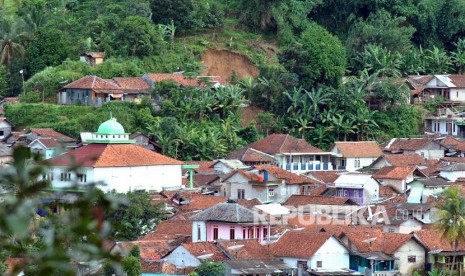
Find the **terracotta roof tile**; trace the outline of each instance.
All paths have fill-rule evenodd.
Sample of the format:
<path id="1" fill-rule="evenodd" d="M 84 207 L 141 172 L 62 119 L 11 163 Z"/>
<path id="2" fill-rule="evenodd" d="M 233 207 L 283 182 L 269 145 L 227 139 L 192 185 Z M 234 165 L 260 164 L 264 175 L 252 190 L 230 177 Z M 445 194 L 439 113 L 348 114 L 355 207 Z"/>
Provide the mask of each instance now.
<path id="1" fill-rule="evenodd" d="M 303 139 L 298 139 L 287 134 L 272 134 L 256 142 L 250 144 L 246 147 L 252 148 L 257 150 L 268 154 L 289 153 L 322 153 L 324 152 L 320 149 L 310 145 Z"/>
<path id="2" fill-rule="evenodd" d="M 199 168 L 195 169 L 195 172 L 200 173 L 214 172 L 215 170 L 211 167 L 217 162 L 215 161 L 184 161 L 185 164 L 192 165 L 199 165 Z"/>
<path id="3" fill-rule="evenodd" d="M 31 133 L 33 133 L 38 136 L 44 138 L 53 138 L 59 141 L 60 142 L 73 142 L 77 141 L 75 139 L 65 135 L 56 131 L 51 128 L 32 128 L 28 131 Z"/>
<path id="4" fill-rule="evenodd" d="M 159 260 L 166 256 L 170 252 L 180 244 L 167 240 L 136 240 L 138 241 L 120 242 L 116 245 L 128 252 L 133 246 L 138 246 L 140 250 L 140 258 L 143 260 Z"/>
<path id="5" fill-rule="evenodd" d="M 383 247 L 383 253 L 389 254 L 392 255 L 403 245 L 413 238 L 413 235 L 409 234 L 391 233 L 384 233 L 383 236 L 384 240 Z"/>
<path id="6" fill-rule="evenodd" d="M 118 78 L 113 78 L 113 80 L 125 93 L 138 92 L 136 93 L 144 92 L 149 93 L 151 92 L 151 88 L 150 86 L 143 78 L 139 77 L 126 77 L 128 78 L 116 77 Z"/>
<path id="7" fill-rule="evenodd" d="M 337 197 L 314 196 L 306 195 L 292 195 L 282 204 L 285 205 L 290 205 L 295 207 L 307 205 L 358 205 L 349 198 Z"/>
<path id="8" fill-rule="evenodd" d="M 287 185 L 302 184 L 321 184 L 316 181 L 308 177 L 296 174 L 285 170 L 273 165 L 255 165 L 257 166 L 253 166 L 260 171 L 266 171 L 270 174 L 274 176 L 276 178 L 284 180 Z"/>
<path id="9" fill-rule="evenodd" d="M 219 249 L 215 243 L 211 242 L 198 242 L 194 243 L 190 242 L 192 243 L 183 243 L 182 246 L 187 249 L 190 253 L 196 257 L 197 257 L 208 254 L 212 254 L 214 255 L 207 260 L 215 262 L 228 260 L 228 257 Z"/>
<path id="10" fill-rule="evenodd" d="M 374 141 L 363 141 L 359 142 L 337 142 L 332 146 L 337 148 L 341 154 L 345 157 L 369 157 L 376 158 L 382 155 L 382 152 L 378 144 Z"/>
<path id="11" fill-rule="evenodd" d="M 330 240 L 331 235 L 327 233 L 318 233 L 307 231 L 300 231 L 292 230 L 287 232 L 282 236 L 274 243 L 269 246 L 270 251 L 274 256 L 279 257 L 286 257 L 297 258 L 310 259 L 323 245 L 329 238 Z"/>
<path id="12" fill-rule="evenodd" d="M 192 221 L 186 220 L 166 220 L 168 221 L 163 221 L 159 223 L 153 231 L 145 235 L 138 238 L 139 241 L 154 240 L 170 240 L 174 239 L 178 237 L 187 237 L 192 235 Z"/>
<path id="13" fill-rule="evenodd" d="M 120 88 L 116 83 L 111 80 L 102 79 L 102 78 L 95 76 L 85 76 L 81 78 L 63 87 L 65 88 L 62 89 L 83 89 L 97 91 L 104 91 L 121 92 Z"/>
<path id="14" fill-rule="evenodd" d="M 422 172 L 426 173 L 427 175 L 431 177 L 432 176 L 438 175 L 439 170 L 445 166 L 443 163 L 438 160 L 432 159 L 428 160 L 427 159 L 427 164 L 426 168 L 421 167 Z"/>
<path id="15" fill-rule="evenodd" d="M 401 166 L 420 165 L 425 165 L 426 163 L 425 159 L 419 155 L 417 154 L 385 154 L 384 157 L 389 163 L 392 166 Z"/>
<path id="16" fill-rule="evenodd" d="M 261 245 L 257 240 L 237 240 L 233 241 L 218 241 L 218 246 L 222 248 L 226 252 L 227 252 L 230 258 L 238 260 L 275 260 L 274 256 L 268 251 L 266 247 Z M 234 249 L 238 247 L 241 248 Z"/>
<path id="17" fill-rule="evenodd" d="M 393 203 L 396 202 L 402 203 L 400 202 L 406 202 L 406 198 L 405 194 L 400 194 L 391 187 L 390 186 L 386 186 L 380 185 L 379 190 L 379 196 L 386 199 L 390 198 L 392 198 L 388 201 Z"/>
<path id="18" fill-rule="evenodd" d="M 436 142 L 436 141 L 430 138 L 425 137 L 423 138 L 395 138 L 391 140 L 383 150 L 388 152 L 397 153 L 403 152 L 404 150 L 413 151 L 421 149 L 425 147 L 430 143 L 432 143 Z"/>
<path id="19" fill-rule="evenodd" d="M 215 174 L 194 174 L 193 177 L 194 187 L 204 187 L 209 185 L 213 182 L 220 179 L 219 175 Z M 186 178 L 187 182 L 189 182 L 189 178 Z"/>
<path id="20" fill-rule="evenodd" d="M 181 207 L 181 210 L 184 212 L 198 210 L 204 210 L 213 206 L 219 203 L 223 203 L 227 201 L 227 198 L 222 196 L 205 195 L 197 193 L 193 194 L 191 194 L 189 200 L 188 198 L 189 203 Z"/>
<path id="21" fill-rule="evenodd" d="M 323 183 L 328 184 L 332 184 L 340 175 L 341 171 L 312 171 L 305 174 L 307 175 L 307 176 L 315 178 L 315 179 L 320 181 Z"/>
<path id="22" fill-rule="evenodd" d="M 373 176 L 374 179 L 388 179 L 401 180 L 406 179 L 410 174 L 411 176 L 416 169 L 416 167 L 414 166 L 406 166 L 400 167 L 392 166 L 388 166 L 382 168 L 376 172 Z"/>
<path id="23" fill-rule="evenodd" d="M 227 155 L 226 159 L 235 159 L 239 160 L 243 162 L 266 162 L 270 163 L 274 161 L 274 160 L 273 156 L 267 154 L 252 148 L 247 148 L 247 147 L 232 152 Z"/>
<path id="24" fill-rule="evenodd" d="M 186 86 L 199 86 L 201 85 L 198 78 L 188 78 L 183 75 L 184 74 L 176 73 L 173 74 L 169 73 L 151 73 L 153 74 L 148 74 L 149 79 L 154 82 L 169 81 L 169 80 L 173 81 L 179 85 Z"/>
<path id="25" fill-rule="evenodd" d="M 254 206 L 263 204 L 258 198 L 254 198 L 252 199 L 236 199 L 235 201 L 239 204 L 247 208 L 252 209 Z"/>
<path id="26" fill-rule="evenodd" d="M 132 144 L 90 144 L 74 150 L 48 160 L 52 165 L 59 166 L 70 166 L 74 164 L 78 164 L 84 167 L 116 167 L 135 166 L 158 165 L 181 165 L 182 162 L 147 149 L 141 146 Z"/>
<path id="27" fill-rule="evenodd" d="M 444 157 L 439 160 L 442 161 L 450 163 L 465 163 L 465 157 Z"/>
<path id="28" fill-rule="evenodd" d="M 362 253 L 377 252 L 382 252 L 383 238 L 383 234 L 382 229 L 378 228 L 362 227 L 355 227 L 349 228 L 349 226 L 343 234 L 347 237 L 352 245 L 354 245 L 358 252 Z"/>
<path id="29" fill-rule="evenodd" d="M 40 138 L 33 141 L 37 141 L 44 145 L 46 148 L 51 149 L 55 147 L 60 145 L 60 142 L 53 138 L 48 138 L 49 137 L 45 138 Z"/>
<path id="30" fill-rule="evenodd" d="M 431 228 L 429 229 L 423 229 L 414 233 L 414 236 L 417 237 L 420 242 L 426 247 L 428 251 L 442 249 L 443 252 L 453 252 L 454 250 L 452 244 L 441 237 L 437 229 Z M 458 246 L 457 251 L 465 251 L 465 243 L 460 242 Z"/>

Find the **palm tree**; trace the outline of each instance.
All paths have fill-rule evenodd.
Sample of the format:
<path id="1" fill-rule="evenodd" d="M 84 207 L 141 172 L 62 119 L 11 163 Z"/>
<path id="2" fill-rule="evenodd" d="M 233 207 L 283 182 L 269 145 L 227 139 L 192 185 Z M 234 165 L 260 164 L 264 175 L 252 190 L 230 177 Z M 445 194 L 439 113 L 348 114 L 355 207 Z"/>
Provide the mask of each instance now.
<path id="1" fill-rule="evenodd" d="M 3 18 L 0 22 L 0 64 L 9 64 L 12 60 L 16 58 L 24 55 L 25 51 L 24 47 L 19 42 L 28 35 L 22 31 L 21 22 L 23 21 L 14 21 L 9 19 Z"/>
<path id="2" fill-rule="evenodd" d="M 441 197 L 444 203 L 437 206 L 439 210 L 439 219 L 436 223 L 435 226 L 442 237 L 452 245 L 454 252 L 456 252 L 459 243 L 465 241 L 465 198 L 461 194 L 460 188 L 456 187 L 452 187 L 442 192 Z M 456 257 L 454 253 L 452 261 L 452 266 L 449 274 L 452 275 L 455 265 Z"/>
<path id="3" fill-rule="evenodd" d="M 452 64 L 451 60 L 445 50 L 438 48 L 434 46 L 433 49 L 429 49 L 425 51 L 427 63 L 427 67 L 431 71 L 427 73 L 438 74 L 444 74 L 448 73 Z"/>

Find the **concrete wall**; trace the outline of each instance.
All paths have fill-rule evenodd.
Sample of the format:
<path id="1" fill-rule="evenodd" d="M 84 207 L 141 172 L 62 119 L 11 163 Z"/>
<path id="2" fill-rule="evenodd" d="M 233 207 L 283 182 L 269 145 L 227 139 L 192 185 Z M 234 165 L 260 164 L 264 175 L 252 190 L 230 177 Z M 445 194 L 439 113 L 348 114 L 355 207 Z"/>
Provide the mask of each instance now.
<path id="1" fill-rule="evenodd" d="M 164 258 L 162 259 L 166 262 L 174 265 L 177 267 L 196 267 L 198 266 L 202 263 L 186 249 L 181 245 L 180 245 Z"/>
<path id="2" fill-rule="evenodd" d="M 125 193 L 129 191 L 140 190 L 148 190 L 160 191 L 164 188 L 170 188 L 181 187 L 182 183 L 181 165 L 160 165 L 156 166 L 115 167 L 86 168 L 87 183 L 95 182 L 101 182 L 107 184 L 99 187 L 104 191 L 110 191 L 114 189 L 118 192 Z M 60 173 L 67 168 L 61 167 L 56 167 L 54 170 L 54 180 L 52 183 L 53 187 L 66 187 L 71 185 L 73 181 L 60 181 Z M 71 180 L 77 179 L 75 175 L 71 175 Z M 85 185 L 86 183 L 79 183 Z"/>
<path id="3" fill-rule="evenodd" d="M 207 240 L 207 230 L 206 223 L 203 221 L 193 221 L 192 228 L 192 241 L 195 242 L 203 242 Z"/>
<path id="4" fill-rule="evenodd" d="M 394 257 L 399 259 L 395 261 L 395 266 L 398 266 L 399 272 L 403 275 L 411 275 L 414 270 L 418 268 L 424 268 L 425 258 L 425 249 L 413 239 L 411 239 L 403 245 L 394 253 Z M 408 263 L 408 256 L 416 256 L 416 263 Z"/>
<path id="5" fill-rule="evenodd" d="M 440 171 L 440 176 L 445 178 L 451 181 L 455 182 L 457 178 L 461 177 L 465 177 L 465 171 Z"/>
<path id="6" fill-rule="evenodd" d="M 355 171 L 364 167 L 371 165 L 377 158 L 373 158 L 369 157 L 371 158 L 346 158 L 346 170 L 349 171 Z M 358 167 L 355 166 L 355 162 L 357 159 L 360 160 L 360 166 Z"/>
<path id="7" fill-rule="evenodd" d="M 334 237 L 330 237 L 308 262 L 309 268 L 317 270 L 323 269 L 324 270 L 334 270 L 349 269 L 349 251 L 337 241 Z M 322 268 L 317 268 L 317 261 L 322 261 Z"/>
<path id="8" fill-rule="evenodd" d="M 253 226 L 244 226 L 239 224 L 229 223 L 210 222 L 206 222 L 206 241 L 215 241 L 214 236 L 214 228 L 217 227 L 218 229 L 218 240 L 231 240 L 230 231 L 231 227 L 234 227 L 234 232 L 235 234 L 234 239 L 258 239 L 259 242 L 261 242 L 265 239 L 263 237 L 264 229 L 268 227 L 266 226 L 257 225 Z M 252 228 L 253 234 L 248 231 Z M 243 232 L 245 228 L 245 233 Z"/>

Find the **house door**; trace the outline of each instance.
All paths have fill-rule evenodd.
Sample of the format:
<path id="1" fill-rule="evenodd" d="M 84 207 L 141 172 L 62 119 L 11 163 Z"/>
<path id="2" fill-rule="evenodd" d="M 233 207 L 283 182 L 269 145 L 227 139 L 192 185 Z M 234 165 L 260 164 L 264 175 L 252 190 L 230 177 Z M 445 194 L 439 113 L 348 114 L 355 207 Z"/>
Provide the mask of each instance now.
<path id="1" fill-rule="evenodd" d="M 452 123 L 450 122 L 446 122 L 446 131 L 448 135 L 452 135 Z"/>

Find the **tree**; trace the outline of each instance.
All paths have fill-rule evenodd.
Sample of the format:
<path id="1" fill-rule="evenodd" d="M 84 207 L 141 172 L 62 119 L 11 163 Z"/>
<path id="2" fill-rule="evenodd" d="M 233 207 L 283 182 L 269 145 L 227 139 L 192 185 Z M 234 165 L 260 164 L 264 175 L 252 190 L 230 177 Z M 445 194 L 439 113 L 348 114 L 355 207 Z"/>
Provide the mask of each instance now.
<path id="1" fill-rule="evenodd" d="M 137 276 L 141 275 L 141 264 L 139 258 L 135 257 L 136 256 L 128 255 L 130 256 L 125 257 L 121 262 L 123 269 L 125 272 L 127 276 Z"/>
<path id="2" fill-rule="evenodd" d="M 456 252 L 459 243 L 465 241 L 465 198 L 462 196 L 460 187 L 450 187 L 441 194 L 442 204 L 438 204 L 439 218 L 435 225 L 440 235 L 448 242 L 452 245 L 454 252 Z M 454 253 L 452 261 L 452 265 L 450 275 L 453 274 L 456 258 Z"/>
<path id="3" fill-rule="evenodd" d="M 459 74 L 462 74 L 464 70 L 465 64 L 465 39 L 459 39 L 458 41 L 454 43 L 455 49 L 451 54 L 452 55 L 451 59 L 454 66 Z"/>
<path id="4" fill-rule="evenodd" d="M 207 262 L 202 262 L 195 270 L 195 271 L 198 275 L 199 276 L 224 276 L 226 272 L 226 269 L 224 264 L 222 263 L 218 263 L 206 261 Z"/>
<path id="5" fill-rule="evenodd" d="M 288 71 L 294 73 L 299 76 L 302 87 L 308 89 L 318 85 L 325 85 L 337 87 L 341 81 L 345 71 L 346 61 L 345 51 L 339 39 L 320 26 L 315 23 L 310 23 L 308 27 L 296 41 L 283 49 L 279 56 L 279 60 Z"/>
<path id="6" fill-rule="evenodd" d="M 427 49 L 425 52 L 425 59 L 427 64 L 426 67 L 429 74 L 445 74 L 449 73 L 452 63 L 450 58 L 445 50 L 435 46 L 431 49 Z"/>
<path id="7" fill-rule="evenodd" d="M 133 240 L 153 229 L 157 222 L 161 219 L 160 214 L 156 207 L 152 205 L 149 195 L 144 192 L 130 192 L 126 194 L 118 194 L 112 193 L 110 194 L 122 200 L 124 204 L 118 208 L 107 213 L 106 216 L 108 220 L 112 225 L 112 235 L 116 238 L 124 240 Z"/>
<path id="8" fill-rule="evenodd" d="M 371 74 L 376 74 L 382 77 L 400 77 L 401 75 L 400 69 L 401 65 L 401 57 L 398 52 L 392 52 L 385 47 L 381 47 L 377 45 L 369 44 L 364 49 L 355 59 L 359 64 L 362 70 L 367 70 Z"/>
<path id="9" fill-rule="evenodd" d="M 119 49 L 119 53 L 125 56 L 146 57 L 160 52 L 165 48 L 163 39 L 160 33 L 156 31 L 153 25 L 147 18 L 136 16 L 128 16 L 122 23 L 118 33 L 117 39 L 113 43 L 115 49 Z"/>
<path id="10" fill-rule="evenodd" d="M 3 98 L 7 96 L 9 92 L 9 83 L 8 85 L 9 77 L 9 71 L 8 71 L 6 66 L 0 65 L 0 98 Z"/>
<path id="11" fill-rule="evenodd" d="M 0 64 L 11 64 L 12 60 L 20 58 L 24 56 L 25 52 L 24 46 L 21 44 L 27 35 L 22 29 L 20 20 L 14 21 L 5 17 L 0 20 Z"/>
<path id="12" fill-rule="evenodd" d="M 192 13 L 194 9 L 193 0 L 150 0 L 150 7 L 152 11 L 152 21 L 156 24 L 160 24 L 169 25 L 173 21 L 176 27 L 183 30 L 188 29 L 192 22 Z"/>
<path id="13" fill-rule="evenodd" d="M 21 257 L 25 261 L 17 265 L 13 274 L 22 271 L 26 274 L 53 275 L 76 275 L 75 263 L 93 261 L 108 258 L 112 263 L 119 257 L 111 255 L 103 249 L 103 243 L 108 237 L 107 224 L 99 214 L 117 204 L 90 184 L 76 192 L 77 186 L 69 190 L 50 192 L 50 182 L 41 176 L 48 169 L 42 165 L 38 156 L 32 156 L 28 148 L 19 147 L 14 149 L 13 156 L 13 161 L 10 166 L 1 169 L 0 185 L 4 191 L 0 205 L 0 250 L 12 257 Z M 64 211 L 59 215 L 49 214 L 48 216 L 38 219 L 36 210 L 49 207 L 40 199 L 49 198 L 53 199 L 60 198 L 71 198 L 76 199 L 71 202 L 66 200 L 56 202 Z M 76 168 L 70 168 L 70 173 L 76 173 Z"/>

